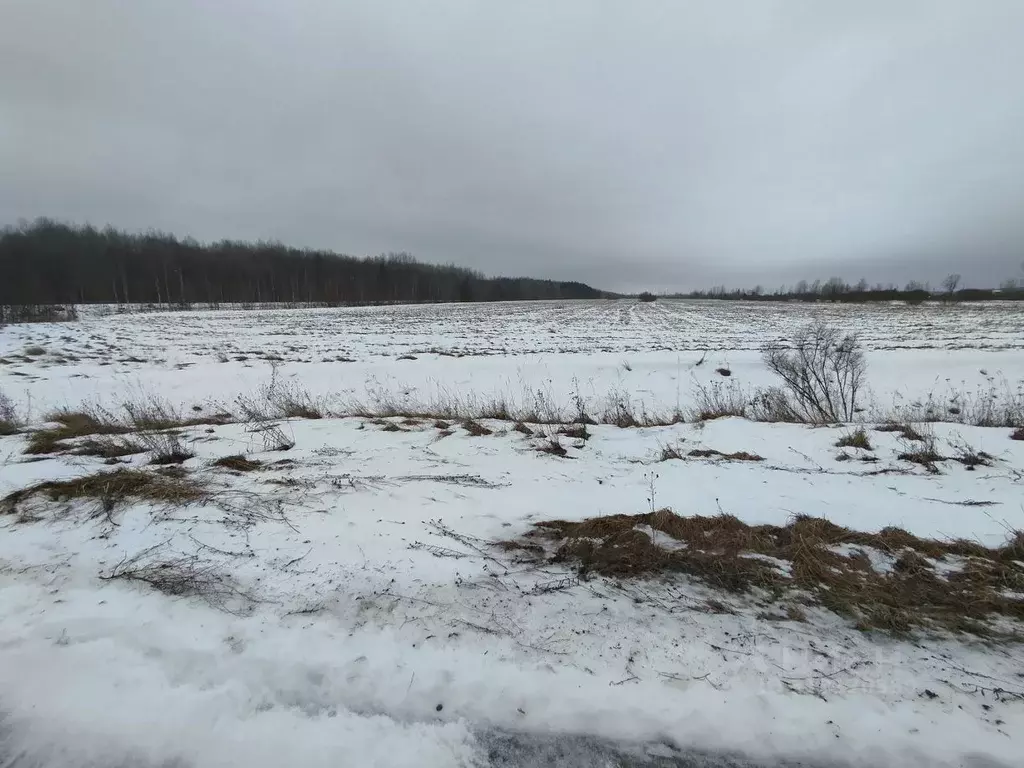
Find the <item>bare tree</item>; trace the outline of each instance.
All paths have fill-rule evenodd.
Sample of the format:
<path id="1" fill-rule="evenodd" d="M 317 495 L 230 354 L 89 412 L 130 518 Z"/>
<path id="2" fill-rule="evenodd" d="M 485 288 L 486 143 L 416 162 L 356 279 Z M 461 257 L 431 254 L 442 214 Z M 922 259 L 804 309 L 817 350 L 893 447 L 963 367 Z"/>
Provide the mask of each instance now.
<path id="1" fill-rule="evenodd" d="M 852 421 L 855 415 L 858 396 L 862 388 L 866 364 L 862 349 L 856 336 L 852 334 L 843 335 L 839 329 L 820 321 L 799 330 L 788 348 L 778 345 L 769 345 L 762 349 L 763 358 L 768 368 L 781 377 L 793 401 L 792 409 L 807 421 L 817 423 L 825 422 Z"/>
<path id="2" fill-rule="evenodd" d="M 952 273 L 945 278 L 942 282 L 943 289 L 948 295 L 952 296 L 956 291 L 961 280 L 961 275 L 957 273 Z"/>

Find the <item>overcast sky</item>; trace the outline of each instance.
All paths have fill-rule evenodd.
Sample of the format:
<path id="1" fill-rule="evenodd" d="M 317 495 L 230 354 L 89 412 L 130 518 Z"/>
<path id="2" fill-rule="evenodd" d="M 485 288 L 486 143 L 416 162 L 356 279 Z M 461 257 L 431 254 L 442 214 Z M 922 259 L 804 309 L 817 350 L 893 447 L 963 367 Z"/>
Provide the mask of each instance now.
<path id="1" fill-rule="evenodd" d="M 405 250 L 423 260 L 458 263 L 491 273 L 579 279 L 601 288 L 628 290 L 779 284 L 834 275 L 880 281 L 932 280 L 957 270 L 970 285 L 991 285 L 1024 272 L 1024 0 L 501 0 L 361 0 L 0 0 L 0 223 L 42 215 L 140 230 L 152 227 L 201 239 L 266 238 L 360 255 Z"/>

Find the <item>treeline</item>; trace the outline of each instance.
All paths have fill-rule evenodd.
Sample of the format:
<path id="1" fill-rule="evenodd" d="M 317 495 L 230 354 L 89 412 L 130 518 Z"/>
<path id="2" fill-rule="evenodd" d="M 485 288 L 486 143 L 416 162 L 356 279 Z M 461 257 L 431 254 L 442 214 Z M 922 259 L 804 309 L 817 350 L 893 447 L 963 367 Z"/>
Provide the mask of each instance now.
<path id="1" fill-rule="evenodd" d="M 686 293 L 670 294 L 666 298 L 708 299 L 758 301 L 797 301 L 812 302 L 825 301 L 846 303 L 900 301 L 915 304 L 931 300 L 954 301 L 1024 300 L 1024 281 L 1009 279 L 1003 282 L 999 289 L 959 289 L 960 275 L 953 274 L 944 279 L 939 289 L 934 289 L 927 283 L 911 281 L 901 288 L 892 283 L 871 285 L 864 279 L 852 285 L 837 276 L 824 281 L 801 281 L 791 286 L 782 286 L 772 291 L 766 291 L 761 285 L 751 289 L 727 289 L 723 286 Z"/>
<path id="2" fill-rule="evenodd" d="M 254 304 L 279 303 L 333 305 L 411 302 L 457 302 L 544 299 L 593 299 L 609 295 L 581 283 L 521 278 L 489 278 L 465 268 L 420 263 L 405 253 L 366 258 L 351 257 L 328 251 L 297 249 L 273 242 L 224 241 L 208 244 L 157 232 L 137 234 L 39 219 L 32 223 L 0 229 L 0 305 L 42 305 L 98 303 L 171 305 L 185 308 L 193 304 Z"/>

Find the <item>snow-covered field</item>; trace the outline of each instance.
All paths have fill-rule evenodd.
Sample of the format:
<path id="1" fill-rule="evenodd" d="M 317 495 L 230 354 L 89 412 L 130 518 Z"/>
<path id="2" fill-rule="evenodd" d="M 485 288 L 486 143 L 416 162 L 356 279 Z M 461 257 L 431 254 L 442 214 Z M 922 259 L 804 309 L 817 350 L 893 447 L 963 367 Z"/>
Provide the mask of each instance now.
<path id="1" fill-rule="evenodd" d="M 555 427 L 538 425 L 526 436 L 508 422 L 483 420 L 491 435 L 421 419 L 351 417 L 280 421 L 294 448 L 270 452 L 249 424 L 187 426 L 181 437 L 196 455 L 180 465 L 204 492 L 188 505 L 111 500 L 50 501 L 45 494 L 18 500 L 0 522 L 0 764 L 35 765 L 304 765 L 460 766 L 513 764 L 494 733 L 557 737 L 595 736 L 639 752 L 621 765 L 696 765 L 692 753 L 739 755 L 758 761 L 803 760 L 809 765 L 1019 765 L 1024 749 L 1024 652 L 1018 643 L 921 634 L 902 639 L 864 632 L 822 608 L 808 607 L 805 621 L 766 617 L 759 603 L 684 580 L 578 579 L 570 563 L 527 564 L 491 543 L 521 537 L 535 522 L 671 509 L 682 515 L 729 513 L 748 523 L 782 525 L 797 515 L 817 516 L 865 532 L 896 525 L 922 537 L 970 539 L 995 548 L 1024 523 L 1024 441 L 1009 440 L 1010 429 L 946 423 L 926 427 L 947 456 L 968 445 L 993 456 L 989 467 L 942 462 L 937 475 L 897 457 L 907 447 L 896 434 L 869 430 L 875 462 L 836 461 L 845 428 L 756 423 L 734 418 L 642 428 L 591 426 L 589 440 L 563 439 L 565 458 L 538 451 Z M 336 408 L 503 402 L 573 414 L 582 399 L 589 414 L 624 396 L 640 411 L 667 412 L 691 408 L 696 387 L 725 381 L 749 388 L 773 383 L 757 350 L 820 315 L 862 336 L 872 399 L 877 408 L 998 388 L 1015 391 L 1024 377 L 1024 314 L 1013 305 L 839 307 L 624 301 L 116 315 L 93 311 L 78 323 L 0 329 L 0 385 L 36 428 L 50 410 L 98 400 L 110 407 L 139 396 L 168 398 L 188 416 L 228 409 L 276 375 Z M 25 433 L 0 438 L 0 497 L 41 482 L 132 468 L 153 472 L 144 453 L 113 469 L 92 455 L 25 456 Z M 137 582 L 107 578 L 131 567 L 172 563 L 213 585 L 204 597 L 171 597 Z M 661 460 L 665 447 L 758 454 L 761 462 L 698 458 Z M 231 471 L 212 462 L 239 453 L 261 463 L 253 472 Z M 568 763 L 572 747 L 561 759 L 535 755 L 536 764 Z"/>
<path id="2" fill-rule="evenodd" d="M 299 380 L 312 394 L 333 396 L 335 403 L 391 401 L 412 405 L 457 399 L 503 400 L 522 405 L 542 401 L 572 413 L 577 395 L 599 412 L 610 397 L 628 396 L 638 408 L 665 412 L 689 404 L 695 385 L 720 380 L 714 369 L 725 366 L 739 385 L 758 386 L 775 383 L 760 361 L 759 348 L 766 342 L 789 339 L 793 331 L 818 316 L 860 335 L 868 354 L 868 376 L 874 401 L 881 405 L 954 391 L 973 393 L 990 386 L 1017 388 L 1024 377 L 1024 309 L 1013 303 L 913 307 L 661 301 L 649 305 L 626 301 L 407 306 L 337 309 L 197 312 L 97 316 L 97 309 L 85 308 L 87 319 L 75 324 L 12 326 L 0 336 L 0 387 L 38 415 L 55 406 L 75 406 L 87 398 L 116 403 L 140 392 L 156 393 L 180 404 L 201 404 L 212 398 L 230 404 L 237 394 L 249 392 L 270 378 L 270 361 L 281 361 L 283 376 Z"/>

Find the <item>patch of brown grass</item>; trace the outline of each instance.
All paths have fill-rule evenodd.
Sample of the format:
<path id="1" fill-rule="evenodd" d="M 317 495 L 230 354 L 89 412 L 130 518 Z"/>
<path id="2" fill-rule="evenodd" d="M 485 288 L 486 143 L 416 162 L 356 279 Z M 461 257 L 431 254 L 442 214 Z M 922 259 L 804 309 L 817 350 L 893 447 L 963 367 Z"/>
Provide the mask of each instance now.
<path id="1" fill-rule="evenodd" d="M 533 432 L 528 426 L 521 422 L 516 422 L 512 428 L 512 430 L 518 432 L 527 436 L 532 436 Z"/>
<path id="2" fill-rule="evenodd" d="M 247 458 L 243 455 L 239 454 L 219 458 L 213 462 L 213 466 L 219 467 L 239 472 L 249 472 L 259 469 L 263 466 L 261 461 Z"/>
<path id="3" fill-rule="evenodd" d="M 110 472 L 101 472 L 70 480 L 47 481 L 8 494 L 2 501 L 2 510 L 7 513 L 15 513 L 23 503 L 33 498 L 43 498 L 55 502 L 64 502 L 78 500 L 94 500 L 100 502 L 101 511 L 108 513 L 120 504 L 133 501 L 146 501 L 159 504 L 182 505 L 200 500 L 206 496 L 204 488 L 182 471 L 172 475 L 133 469 L 120 469 Z"/>
<path id="4" fill-rule="evenodd" d="M 1002 548 L 990 549 L 973 542 L 922 539 L 895 527 L 872 533 L 856 532 L 821 518 L 797 517 L 784 526 L 751 526 L 730 515 L 682 517 L 665 508 L 651 513 L 609 516 L 577 521 L 554 520 L 537 523 L 521 542 L 504 543 L 505 549 L 522 551 L 524 557 L 576 565 L 582 578 L 593 573 L 616 578 L 650 578 L 683 573 L 715 588 L 734 593 L 757 592 L 785 605 L 785 618 L 803 621 L 807 616 L 792 603 L 816 604 L 851 620 L 857 628 L 898 633 L 919 629 L 998 635 L 993 619 L 1024 621 L 1024 567 L 1019 559 L 1024 552 L 1024 533 L 1018 533 Z M 866 547 L 894 558 L 892 569 L 874 569 Z M 949 576 L 940 576 L 934 562 L 950 556 L 964 558 L 962 570 L 950 561 Z"/>

